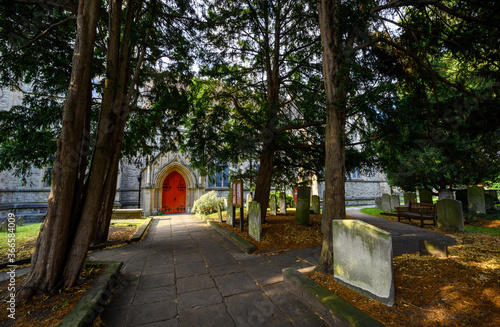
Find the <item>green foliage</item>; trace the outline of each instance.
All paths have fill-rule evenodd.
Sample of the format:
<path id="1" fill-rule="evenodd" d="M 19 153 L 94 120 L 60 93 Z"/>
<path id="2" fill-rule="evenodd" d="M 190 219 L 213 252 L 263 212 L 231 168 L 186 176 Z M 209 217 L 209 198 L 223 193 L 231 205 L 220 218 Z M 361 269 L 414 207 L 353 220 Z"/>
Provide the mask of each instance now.
<path id="1" fill-rule="evenodd" d="M 492 228 L 476 226 L 465 226 L 465 231 L 468 233 L 481 234 L 485 234 L 495 236 L 500 236 L 500 230 L 497 228 Z"/>
<path id="2" fill-rule="evenodd" d="M 375 208 L 364 208 L 360 209 L 360 212 L 365 214 L 377 217 L 385 218 L 380 214 L 385 211 Z"/>
<path id="3" fill-rule="evenodd" d="M 202 196 L 194 202 L 193 207 L 193 212 L 200 214 L 209 214 L 217 211 L 217 206 L 220 205 L 223 209 L 224 203 L 224 199 L 217 197 L 217 193 L 214 191 L 210 191 Z"/>

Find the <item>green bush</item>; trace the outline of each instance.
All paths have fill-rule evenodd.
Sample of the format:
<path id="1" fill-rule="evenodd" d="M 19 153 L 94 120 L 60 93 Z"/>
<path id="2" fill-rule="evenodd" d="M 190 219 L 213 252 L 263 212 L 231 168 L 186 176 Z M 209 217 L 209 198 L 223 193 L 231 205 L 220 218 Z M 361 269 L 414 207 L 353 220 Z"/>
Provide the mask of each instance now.
<path id="1" fill-rule="evenodd" d="M 194 201 L 193 207 L 193 211 L 196 213 L 211 214 L 209 213 L 217 212 L 217 205 L 220 204 L 223 208 L 224 202 L 222 198 L 217 198 L 217 195 L 215 191 L 211 191 L 201 196 L 198 200 Z"/>

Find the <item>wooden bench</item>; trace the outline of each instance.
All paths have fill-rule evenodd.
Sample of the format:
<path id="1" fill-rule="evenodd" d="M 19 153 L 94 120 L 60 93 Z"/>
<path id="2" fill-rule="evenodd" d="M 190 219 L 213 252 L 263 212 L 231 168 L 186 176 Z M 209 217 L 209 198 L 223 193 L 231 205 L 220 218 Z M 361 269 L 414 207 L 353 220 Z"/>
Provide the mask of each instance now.
<path id="1" fill-rule="evenodd" d="M 421 227 L 424 228 L 424 220 L 432 220 L 435 227 L 436 226 L 437 214 L 437 209 L 436 204 L 432 204 L 413 202 L 409 201 L 409 207 L 396 207 L 398 219 L 398 221 L 401 221 L 401 218 L 406 218 L 410 220 L 413 219 L 419 219 L 421 222 Z"/>

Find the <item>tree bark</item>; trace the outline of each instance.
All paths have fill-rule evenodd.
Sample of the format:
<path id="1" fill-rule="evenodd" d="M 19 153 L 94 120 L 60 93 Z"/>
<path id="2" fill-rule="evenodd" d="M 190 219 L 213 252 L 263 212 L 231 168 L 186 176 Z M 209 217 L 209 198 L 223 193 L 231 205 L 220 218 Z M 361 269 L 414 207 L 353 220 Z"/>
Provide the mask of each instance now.
<path id="1" fill-rule="evenodd" d="M 316 270 L 325 273 L 333 274 L 333 254 L 332 223 L 333 219 L 345 219 L 345 136 L 346 114 L 345 100 L 347 95 L 348 74 L 346 70 L 341 31 L 339 30 L 340 22 L 339 12 L 341 0 L 318 0 L 317 2 L 323 51 L 323 71 L 325 87 L 327 98 L 327 113 L 325 143 L 325 203 L 324 207 L 325 227 L 321 253 Z"/>
<path id="2" fill-rule="evenodd" d="M 265 219 L 269 202 L 270 189 L 272 180 L 272 175 L 274 163 L 274 152 L 270 149 L 265 149 L 260 155 L 260 162 L 259 171 L 257 176 L 255 192 L 255 201 L 261 204 L 261 211 L 262 223 L 265 223 L 266 219 Z"/>
<path id="3" fill-rule="evenodd" d="M 81 209 L 81 198 L 84 180 L 84 173 L 87 161 L 88 143 L 86 127 L 90 105 L 88 97 L 91 77 L 91 69 L 98 16 L 101 0 L 89 0 L 79 2 L 77 22 L 78 29 L 75 43 L 70 84 L 63 112 L 62 131 L 57 143 L 57 147 L 52 174 L 52 186 L 48 201 L 48 210 L 37 240 L 30 270 L 25 281 L 20 289 L 17 297 L 18 301 L 29 298 L 37 291 L 53 293 L 66 283 L 62 277 L 65 266 L 78 221 L 78 213 Z"/>

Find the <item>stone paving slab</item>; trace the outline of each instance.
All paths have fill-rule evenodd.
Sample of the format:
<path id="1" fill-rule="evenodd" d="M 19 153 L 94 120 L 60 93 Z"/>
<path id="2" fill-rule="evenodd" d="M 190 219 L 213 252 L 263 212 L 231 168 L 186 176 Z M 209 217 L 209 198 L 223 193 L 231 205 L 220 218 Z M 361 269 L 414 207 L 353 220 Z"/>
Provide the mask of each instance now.
<path id="1" fill-rule="evenodd" d="M 319 254 L 319 247 L 297 252 L 266 257 L 246 254 L 223 236 L 193 215 L 181 214 L 155 218 L 142 242 L 113 249 L 104 250 L 90 254 L 91 258 L 123 261 L 122 277 L 116 289 L 113 300 L 104 310 L 101 315 L 102 321 L 111 327 L 154 326 L 214 326 L 218 327 L 233 326 L 322 326 L 322 320 L 303 305 L 298 304 L 283 286 L 281 266 L 304 264 L 304 257 L 315 259 Z"/>

